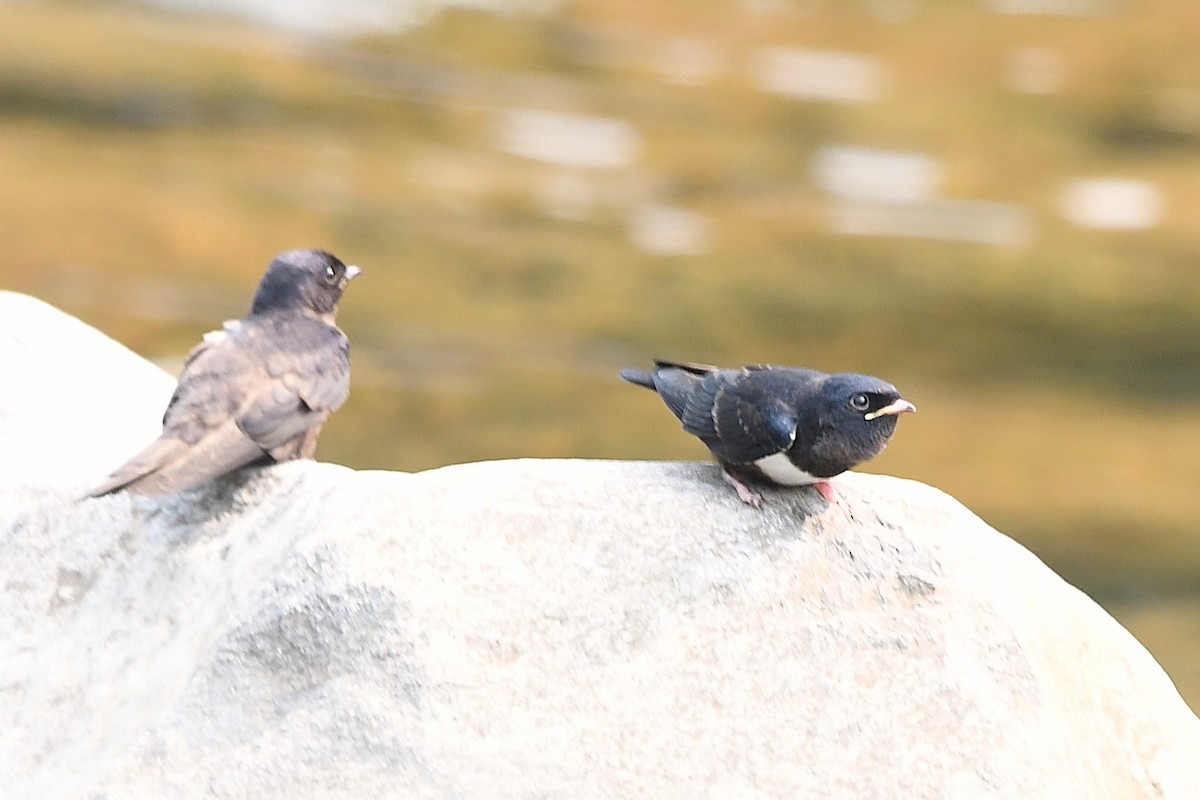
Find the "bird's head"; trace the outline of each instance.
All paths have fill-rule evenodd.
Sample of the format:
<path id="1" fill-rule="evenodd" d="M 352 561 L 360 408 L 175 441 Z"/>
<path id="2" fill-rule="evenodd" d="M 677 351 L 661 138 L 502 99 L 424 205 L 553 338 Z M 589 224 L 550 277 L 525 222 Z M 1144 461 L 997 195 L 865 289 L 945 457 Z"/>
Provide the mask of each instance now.
<path id="1" fill-rule="evenodd" d="M 897 389 L 889 383 L 870 376 L 846 373 L 830 376 L 821 390 L 821 404 L 823 408 L 823 423 L 847 432 L 855 432 L 852 437 L 862 441 L 865 446 L 882 448 L 895 430 L 898 415 L 916 411 L 915 406 L 903 398 Z"/>
<path id="2" fill-rule="evenodd" d="M 361 272 L 358 267 L 348 265 L 324 250 L 298 249 L 279 254 L 273 259 L 255 294 L 251 310 L 252 314 L 284 310 L 308 311 L 332 321 L 336 313 L 337 304 L 348 283 Z"/>

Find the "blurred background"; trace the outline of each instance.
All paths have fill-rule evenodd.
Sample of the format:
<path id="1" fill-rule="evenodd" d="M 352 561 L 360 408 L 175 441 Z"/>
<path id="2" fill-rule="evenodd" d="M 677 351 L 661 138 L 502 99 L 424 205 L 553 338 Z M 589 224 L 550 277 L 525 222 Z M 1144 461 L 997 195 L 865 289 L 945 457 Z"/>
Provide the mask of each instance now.
<path id="1" fill-rule="evenodd" d="M 47 299 L 174 372 L 203 332 L 244 311 L 271 255 L 297 246 L 322 246 L 365 269 L 344 300 L 339 321 L 354 343 L 353 393 L 324 433 L 318 457 L 355 467 L 417 471 L 457 462 L 520 456 L 700 460 L 707 454 L 650 394 L 619 382 L 617 368 L 665 357 L 731 365 L 766 362 L 873 373 L 892 381 L 920 408 L 868 470 L 918 479 L 949 492 L 1104 605 L 1156 655 L 1194 709 L 1200 708 L 1200 81 L 1200 2 L 1180 0 L 334 0 L 293 4 L 258 0 L 166 0 L 144 3 L 0 2 L 0 286 Z"/>

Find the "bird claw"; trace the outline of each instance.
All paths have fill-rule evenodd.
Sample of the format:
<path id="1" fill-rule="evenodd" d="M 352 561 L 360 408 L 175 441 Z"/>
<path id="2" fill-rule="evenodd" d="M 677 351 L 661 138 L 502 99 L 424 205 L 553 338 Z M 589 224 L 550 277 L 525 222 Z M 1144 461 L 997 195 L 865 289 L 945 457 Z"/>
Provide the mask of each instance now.
<path id="1" fill-rule="evenodd" d="M 732 474 L 726 471 L 723 474 L 725 478 L 735 489 L 740 500 L 744 503 L 756 509 L 761 508 L 763 497 L 761 493 L 755 491 L 749 487 Z"/>

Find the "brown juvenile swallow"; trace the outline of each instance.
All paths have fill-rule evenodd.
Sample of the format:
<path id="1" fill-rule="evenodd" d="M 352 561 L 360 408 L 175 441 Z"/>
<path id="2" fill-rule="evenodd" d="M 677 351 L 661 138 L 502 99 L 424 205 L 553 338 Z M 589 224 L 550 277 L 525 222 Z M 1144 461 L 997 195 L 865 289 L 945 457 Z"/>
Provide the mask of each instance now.
<path id="1" fill-rule="evenodd" d="M 336 307 L 345 287 L 361 271 L 322 250 L 300 249 L 279 254 L 270 264 L 256 292 L 248 316 L 225 324 L 223 330 L 210 332 L 188 356 L 164 416 L 162 435 L 108 477 L 88 495 L 94 498 L 123 489 L 142 495 L 158 496 L 189 488 L 261 460 L 281 461 L 312 456 L 324 422 L 348 397 L 350 369 L 348 339 L 335 323 Z"/>

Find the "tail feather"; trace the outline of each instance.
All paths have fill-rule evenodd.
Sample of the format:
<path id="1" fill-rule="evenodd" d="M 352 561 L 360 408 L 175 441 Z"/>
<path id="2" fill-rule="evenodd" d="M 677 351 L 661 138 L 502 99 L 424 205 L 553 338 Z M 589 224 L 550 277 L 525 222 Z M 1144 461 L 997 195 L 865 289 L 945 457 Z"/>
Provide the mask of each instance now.
<path id="1" fill-rule="evenodd" d="M 675 416 L 682 421 L 686 415 L 689 404 L 702 380 L 700 376 L 706 373 L 697 373 L 677 365 L 671 364 L 656 369 L 654 376 L 655 387 L 660 397 Z"/>
<path id="2" fill-rule="evenodd" d="M 186 444 L 178 439 L 161 437 L 133 456 L 124 464 L 118 468 L 103 482 L 88 493 L 88 497 L 100 497 L 120 490 L 152 473 L 177 456 L 186 448 Z"/>
<path id="3" fill-rule="evenodd" d="M 623 368 L 620 372 L 621 378 L 629 382 L 652 390 L 656 390 L 653 374 L 647 371 L 630 368 Z"/>
<path id="4" fill-rule="evenodd" d="M 692 362 L 678 362 L 667 360 L 655 359 L 654 363 L 657 369 L 675 368 L 697 376 L 703 376 L 709 373 L 719 371 L 720 367 Z"/>
<path id="5" fill-rule="evenodd" d="M 654 372 L 626 368 L 621 370 L 621 377 L 630 382 L 656 391 L 667 406 L 678 419 L 682 420 L 687 409 L 689 401 L 703 377 L 716 368 L 703 365 L 656 360 Z"/>
<path id="6" fill-rule="evenodd" d="M 662 387 L 658 381 L 662 376 L 664 370 L 679 370 L 691 376 L 702 377 L 712 372 L 719 371 L 720 367 L 692 362 L 679 362 L 663 359 L 654 359 L 655 368 L 654 372 L 630 368 L 623 368 L 620 372 L 621 377 L 627 381 L 646 388 L 659 391 Z"/>
<path id="7" fill-rule="evenodd" d="M 190 445 L 172 437 L 160 438 L 120 468 L 106 481 L 90 493 L 90 497 L 97 497 L 123 489 L 140 495 L 159 496 L 189 488 L 266 457 L 266 451 L 248 438 L 231 419 L 215 430 L 208 432 L 199 442 Z"/>

